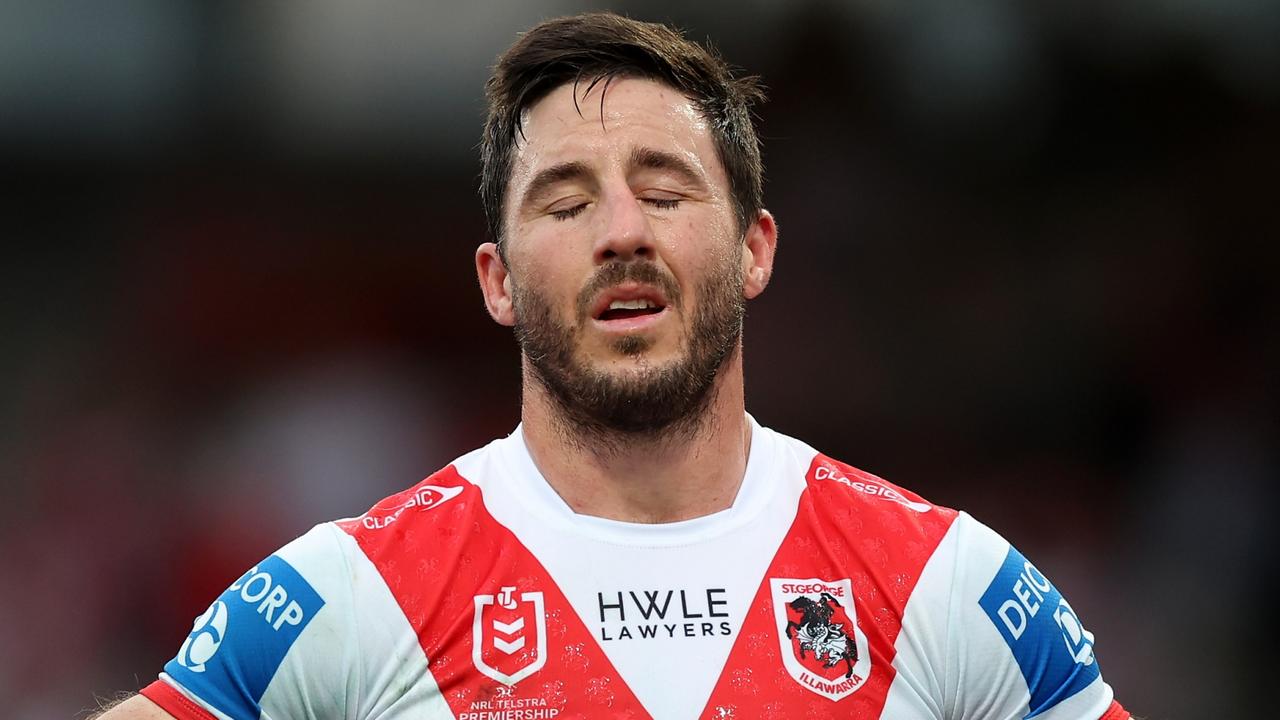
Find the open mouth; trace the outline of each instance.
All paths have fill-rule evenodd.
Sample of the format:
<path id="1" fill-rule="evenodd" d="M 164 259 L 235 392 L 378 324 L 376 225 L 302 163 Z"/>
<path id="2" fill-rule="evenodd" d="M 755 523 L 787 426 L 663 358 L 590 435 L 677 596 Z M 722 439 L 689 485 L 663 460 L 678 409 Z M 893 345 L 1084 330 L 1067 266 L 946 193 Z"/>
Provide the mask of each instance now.
<path id="1" fill-rule="evenodd" d="M 658 314 L 663 311 L 664 307 L 650 300 L 644 299 L 635 299 L 631 300 L 613 300 L 602 312 L 597 315 L 598 320 L 607 321 L 628 319 Z"/>

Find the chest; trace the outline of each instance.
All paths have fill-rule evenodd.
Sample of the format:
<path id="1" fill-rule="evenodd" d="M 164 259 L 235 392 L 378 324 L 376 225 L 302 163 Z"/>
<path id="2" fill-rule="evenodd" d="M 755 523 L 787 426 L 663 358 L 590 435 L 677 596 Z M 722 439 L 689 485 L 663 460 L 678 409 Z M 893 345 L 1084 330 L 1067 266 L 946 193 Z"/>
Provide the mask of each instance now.
<path id="1" fill-rule="evenodd" d="M 682 545 L 648 546 L 594 540 L 546 528 L 513 530 L 478 512 L 464 542 L 453 546 L 420 538 L 421 545 L 384 562 L 380 572 L 414 628 L 434 683 L 456 717 L 471 720 L 525 720 L 560 717 L 710 718 L 881 717 L 892 686 L 896 694 L 913 692 L 912 685 L 898 680 L 894 662 L 905 607 L 936 540 L 862 522 L 856 527 L 839 527 L 839 519 L 814 507 L 814 498 L 805 494 L 788 511 L 769 513 L 734 531 Z"/>

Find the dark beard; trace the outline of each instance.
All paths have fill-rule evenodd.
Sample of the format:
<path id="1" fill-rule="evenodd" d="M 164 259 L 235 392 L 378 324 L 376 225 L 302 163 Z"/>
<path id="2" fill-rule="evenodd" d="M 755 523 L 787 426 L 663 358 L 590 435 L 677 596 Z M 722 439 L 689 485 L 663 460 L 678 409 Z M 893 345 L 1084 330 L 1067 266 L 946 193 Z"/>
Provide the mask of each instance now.
<path id="1" fill-rule="evenodd" d="M 684 338 L 685 352 L 681 358 L 663 367 L 643 366 L 638 372 L 619 377 L 581 365 L 574 356 L 581 324 L 589 321 L 589 304 L 601 290 L 628 280 L 656 286 L 663 291 L 672 310 L 683 306 L 676 282 L 649 261 L 604 264 L 577 298 L 577 325 L 567 326 L 554 319 L 549 302 L 534 290 L 518 285 L 513 286 L 517 341 L 540 383 L 556 404 L 570 434 L 599 443 L 620 440 L 622 435 L 655 440 L 698 426 L 710 402 L 717 374 L 739 343 L 745 311 L 742 278 L 731 262 L 697 288 L 697 311 L 688 337 Z M 627 335 L 615 341 L 615 351 L 637 357 L 649 349 L 650 341 L 637 335 Z"/>

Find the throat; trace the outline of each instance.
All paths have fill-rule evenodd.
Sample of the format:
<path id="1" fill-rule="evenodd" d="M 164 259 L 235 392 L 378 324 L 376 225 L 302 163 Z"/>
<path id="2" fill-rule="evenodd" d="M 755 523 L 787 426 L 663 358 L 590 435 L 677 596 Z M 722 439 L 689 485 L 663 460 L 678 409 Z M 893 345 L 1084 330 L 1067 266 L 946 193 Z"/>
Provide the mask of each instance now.
<path id="1" fill-rule="evenodd" d="M 524 370 L 523 433 L 529 453 L 544 479 L 575 513 L 628 522 L 672 522 L 711 514 L 731 507 L 743 477 L 751 442 L 751 428 L 743 408 L 740 365 L 736 361 L 675 417 L 622 418 L 634 422 L 625 426 L 583 408 L 582 399 L 606 388 L 591 386 L 571 388 L 580 391 L 566 396 L 557 391 L 571 389 L 554 385 L 526 356 Z M 662 409 L 679 402 L 657 388 L 646 388 L 643 395 L 626 397 L 625 407 L 654 400 Z"/>
<path id="2" fill-rule="evenodd" d="M 632 437 L 607 449 L 599 445 L 588 448 L 577 445 L 568 453 L 563 446 L 551 459 L 530 449 L 531 454 L 548 482 L 570 509 L 576 514 L 638 524 L 663 524 L 690 520 L 711 515 L 731 507 L 741 486 L 750 450 L 749 427 L 740 446 L 729 448 L 731 435 L 707 434 L 704 428 L 693 432 L 692 442 L 682 442 L 671 436 L 643 439 Z M 560 461 L 573 456 L 571 473 Z M 540 458 L 555 464 L 543 469 Z M 699 477 L 699 483 L 689 483 L 689 477 Z"/>

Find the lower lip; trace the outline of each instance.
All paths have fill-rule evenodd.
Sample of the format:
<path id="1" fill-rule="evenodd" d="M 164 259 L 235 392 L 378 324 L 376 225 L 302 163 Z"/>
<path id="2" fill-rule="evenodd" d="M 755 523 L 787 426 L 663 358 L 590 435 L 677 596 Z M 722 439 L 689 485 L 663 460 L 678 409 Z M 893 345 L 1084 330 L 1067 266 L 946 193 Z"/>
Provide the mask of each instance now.
<path id="1" fill-rule="evenodd" d="M 618 333 L 627 333 L 645 330 L 653 326 L 668 314 L 668 308 L 664 307 L 659 312 L 627 318 L 622 318 L 610 320 L 593 319 L 594 325 L 607 332 Z"/>

